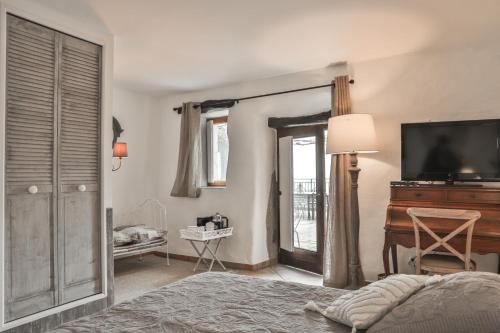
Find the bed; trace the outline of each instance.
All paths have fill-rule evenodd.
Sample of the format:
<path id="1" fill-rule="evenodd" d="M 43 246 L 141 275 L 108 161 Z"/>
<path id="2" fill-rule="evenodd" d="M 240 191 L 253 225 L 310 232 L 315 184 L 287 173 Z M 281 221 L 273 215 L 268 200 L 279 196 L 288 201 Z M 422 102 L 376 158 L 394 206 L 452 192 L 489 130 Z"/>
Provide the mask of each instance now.
<path id="1" fill-rule="evenodd" d="M 65 324 L 53 333 L 99 332 L 115 333 L 119 332 L 218 333 L 240 332 L 245 333 L 283 333 L 287 332 L 350 333 L 352 328 L 325 318 L 322 314 L 303 309 L 309 299 L 322 309 L 350 291 L 281 281 L 274 281 L 226 273 L 202 273 L 166 286 L 132 300 L 114 306 L 100 313 Z M 411 333 L 415 332 L 452 333 L 496 332 L 500 324 L 500 277 L 495 274 L 475 274 L 473 279 L 468 274 L 459 274 L 445 281 L 426 287 L 395 308 L 369 329 L 366 333 Z"/>
<path id="2" fill-rule="evenodd" d="M 104 312 L 69 323 L 54 331 L 58 333 L 81 332 L 105 332 L 109 333 L 126 332 L 166 332 L 170 333 L 185 332 L 193 333 L 222 332 L 246 332 L 250 333 L 267 332 L 286 332 L 347 333 L 352 331 L 349 327 L 333 322 L 314 312 L 304 312 L 304 297 L 325 305 L 346 291 L 336 289 L 279 281 L 274 281 L 226 273 L 215 273 L 198 274 L 169 285 L 130 301 L 118 304 Z"/>

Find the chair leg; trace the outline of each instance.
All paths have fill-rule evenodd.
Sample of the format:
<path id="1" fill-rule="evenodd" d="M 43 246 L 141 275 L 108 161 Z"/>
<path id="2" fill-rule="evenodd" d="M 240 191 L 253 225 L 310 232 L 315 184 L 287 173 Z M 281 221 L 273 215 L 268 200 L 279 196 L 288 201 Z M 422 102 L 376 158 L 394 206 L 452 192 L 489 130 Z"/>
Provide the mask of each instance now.
<path id="1" fill-rule="evenodd" d="M 420 258 L 416 258 L 416 267 L 415 265 L 416 271 L 416 275 L 420 275 L 424 274 L 422 272 Z M 427 274 L 426 272 L 425 274 Z"/>

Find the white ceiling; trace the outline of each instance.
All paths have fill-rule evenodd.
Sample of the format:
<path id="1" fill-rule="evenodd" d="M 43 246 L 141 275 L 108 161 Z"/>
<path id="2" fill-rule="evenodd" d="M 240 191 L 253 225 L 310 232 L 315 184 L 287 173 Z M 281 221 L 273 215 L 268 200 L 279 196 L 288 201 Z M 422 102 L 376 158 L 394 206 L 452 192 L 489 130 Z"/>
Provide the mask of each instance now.
<path id="1" fill-rule="evenodd" d="M 115 37 L 115 72 L 117 82 L 135 90 L 167 93 L 203 89 L 230 83 L 257 79 L 322 67 L 341 61 L 354 62 L 430 49 L 474 46 L 500 41 L 500 0 L 257 0 L 72 0 L 86 16 L 90 10 L 96 17 Z"/>

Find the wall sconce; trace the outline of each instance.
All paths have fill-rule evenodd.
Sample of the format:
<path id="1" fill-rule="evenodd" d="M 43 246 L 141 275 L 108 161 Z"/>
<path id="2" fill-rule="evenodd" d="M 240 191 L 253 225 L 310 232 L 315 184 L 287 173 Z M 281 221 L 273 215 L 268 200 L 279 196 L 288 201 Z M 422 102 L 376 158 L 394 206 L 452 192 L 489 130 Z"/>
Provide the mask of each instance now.
<path id="1" fill-rule="evenodd" d="M 113 148 L 113 157 L 119 158 L 118 159 L 118 166 L 115 168 L 113 165 L 112 171 L 116 171 L 121 168 L 122 162 L 122 158 L 124 158 L 128 157 L 127 144 L 122 142 L 116 142 Z"/>

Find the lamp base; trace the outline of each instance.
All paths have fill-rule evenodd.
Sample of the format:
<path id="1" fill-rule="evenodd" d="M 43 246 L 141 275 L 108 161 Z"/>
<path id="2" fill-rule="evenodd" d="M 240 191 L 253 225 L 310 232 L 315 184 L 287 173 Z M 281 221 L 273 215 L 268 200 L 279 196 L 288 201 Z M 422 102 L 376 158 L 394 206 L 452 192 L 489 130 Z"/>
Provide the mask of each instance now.
<path id="1" fill-rule="evenodd" d="M 359 230 L 360 226 L 358 196 L 358 182 L 359 172 L 362 170 L 357 166 L 358 164 L 357 153 L 354 152 L 349 154 L 350 156 L 350 165 L 349 172 L 351 180 L 351 221 L 351 233 L 350 237 L 351 241 L 351 252 L 349 268 L 349 282 L 348 289 L 358 289 L 364 285 L 365 283 L 363 276 L 359 259 Z"/>

